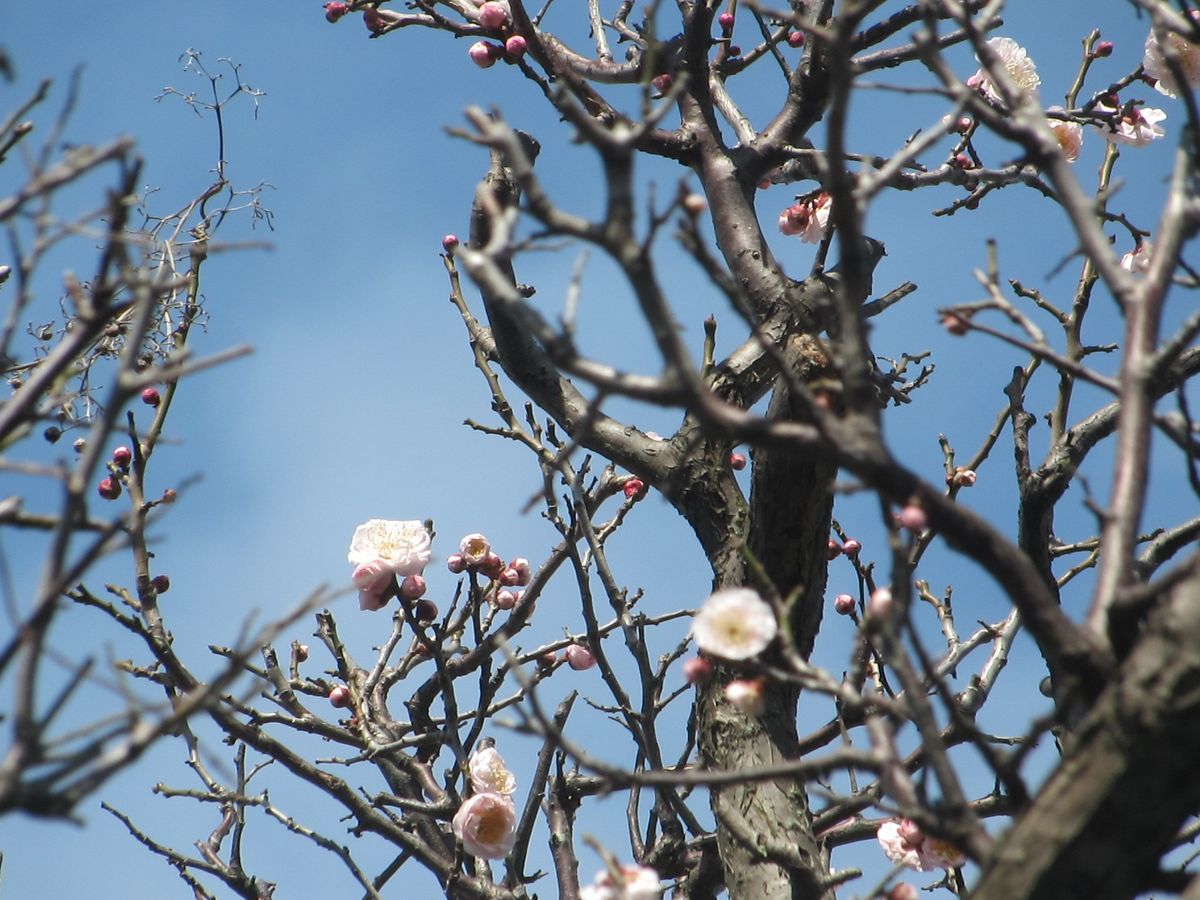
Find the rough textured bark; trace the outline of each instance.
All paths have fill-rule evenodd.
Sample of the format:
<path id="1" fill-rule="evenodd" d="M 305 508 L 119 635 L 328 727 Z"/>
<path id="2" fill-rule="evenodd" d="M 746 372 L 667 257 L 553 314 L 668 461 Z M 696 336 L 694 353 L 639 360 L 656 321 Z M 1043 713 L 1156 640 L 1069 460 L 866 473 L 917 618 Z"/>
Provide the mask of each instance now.
<path id="1" fill-rule="evenodd" d="M 995 857 L 988 861 L 973 900 L 1051 900 L 1132 898 L 1146 889 L 1158 871 L 1158 862 L 1182 823 L 1200 807 L 1200 781 L 1195 776 L 1196 761 L 1200 758 L 1200 558 L 1194 558 L 1187 576 L 1174 585 L 1146 625 L 1143 636 L 1111 684 L 1076 731 L 1068 756 L 998 846 Z"/>

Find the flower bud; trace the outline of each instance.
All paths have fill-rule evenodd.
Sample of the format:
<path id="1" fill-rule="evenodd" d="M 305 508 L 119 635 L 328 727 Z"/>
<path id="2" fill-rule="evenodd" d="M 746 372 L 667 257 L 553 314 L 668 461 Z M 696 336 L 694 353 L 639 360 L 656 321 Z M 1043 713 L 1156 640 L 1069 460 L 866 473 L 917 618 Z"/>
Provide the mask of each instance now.
<path id="1" fill-rule="evenodd" d="M 696 193 L 689 193 L 683 198 L 682 205 L 685 211 L 692 215 L 698 215 L 704 212 L 707 207 L 707 202 L 703 195 Z M 653 433 L 647 433 L 647 437 L 651 437 Z"/>
<path id="2" fill-rule="evenodd" d="M 152 407 L 157 407 L 162 399 L 159 392 L 155 387 L 146 387 L 141 393 L 142 402 Z"/>
<path id="3" fill-rule="evenodd" d="M 442 245 L 445 252 L 450 253 L 458 246 L 460 242 L 458 237 L 454 234 L 450 233 L 445 235 L 442 239 Z"/>
<path id="4" fill-rule="evenodd" d="M 843 551 L 842 545 L 835 540 L 831 538 L 827 542 L 827 559 L 831 561 L 841 555 Z"/>
<path id="5" fill-rule="evenodd" d="M 969 117 L 964 116 L 957 119 L 954 126 L 953 130 L 960 134 L 966 134 L 973 127 L 973 120 Z"/>
<path id="6" fill-rule="evenodd" d="M 740 46 L 736 45 L 730 44 L 728 48 L 728 56 L 733 57 L 740 56 L 741 52 Z"/>
<path id="7" fill-rule="evenodd" d="M 493 45 L 487 42 L 479 41 L 471 45 L 468 51 L 468 54 L 472 61 L 480 68 L 489 68 L 494 65 L 497 59 L 497 55 Z"/>
<path id="8" fill-rule="evenodd" d="M 100 496 L 107 500 L 114 500 L 120 497 L 122 490 L 120 482 L 111 476 L 107 476 L 100 481 L 97 489 Z"/>
<path id="9" fill-rule="evenodd" d="M 925 839 L 924 833 L 918 824 L 910 819 L 903 819 L 899 825 L 899 834 L 902 840 L 912 848 L 919 848 Z"/>
<path id="10" fill-rule="evenodd" d="M 969 331 L 969 327 L 967 319 L 955 313 L 946 313 L 942 316 L 941 323 L 944 329 L 952 335 L 959 336 L 965 335 Z"/>
<path id="11" fill-rule="evenodd" d="M 759 679 L 732 680 L 726 687 L 724 692 L 726 700 L 746 716 L 756 717 L 761 715 L 764 710 L 763 681 Z"/>
<path id="12" fill-rule="evenodd" d="M 427 599 L 420 599 L 414 604 L 412 612 L 417 622 L 424 625 L 428 625 L 436 620 L 438 613 L 438 608 L 436 604 Z"/>
<path id="13" fill-rule="evenodd" d="M 170 589 L 171 583 L 169 577 L 164 574 L 159 574 L 152 579 L 151 583 L 156 593 L 161 594 L 166 592 Z"/>
<path id="14" fill-rule="evenodd" d="M 925 512 L 919 505 L 910 502 L 900 510 L 896 517 L 897 524 L 901 527 L 914 532 L 925 529 L 927 525 L 927 517 Z"/>
<path id="15" fill-rule="evenodd" d="M 593 654 L 587 647 L 577 644 L 573 644 L 564 649 L 565 657 L 570 668 L 576 671 L 583 671 L 591 668 L 596 665 L 596 660 Z"/>
<path id="16" fill-rule="evenodd" d="M 167 504 L 172 504 L 177 500 L 177 493 L 172 489 L 164 489 L 161 499 L 161 502 Z"/>
<path id="17" fill-rule="evenodd" d="M 730 454 L 730 464 L 732 469 L 736 471 L 741 471 L 746 467 L 747 461 L 746 456 L 738 451 Z"/>
<path id="18" fill-rule="evenodd" d="M 350 706 L 352 699 L 349 689 L 343 685 L 338 685 L 331 689 L 328 695 L 328 699 L 332 706 L 336 708 L 346 708 Z"/>
<path id="19" fill-rule="evenodd" d="M 661 94 L 665 94 L 670 88 L 673 82 L 673 77 L 669 74 L 661 74 L 654 77 L 651 81 L 652 86 Z"/>
<path id="20" fill-rule="evenodd" d="M 862 545 L 858 540 L 851 538 L 845 541 L 842 548 L 844 554 L 848 557 L 855 557 L 861 550 Z"/>
<path id="21" fill-rule="evenodd" d="M 521 576 L 519 572 L 514 567 L 506 567 L 501 572 L 498 579 L 501 585 L 508 587 L 519 585 Z"/>
<path id="22" fill-rule="evenodd" d="M 718 17 L 718 24 L 723 32 L 728 33 L 731 31 L 734 25 L 734 15 L 727 11 L 721 13 Z"/>
<path id="23" fill-rule="evenodd" d="M 631 477 L 625 481 L 623 488 L 624 495 L 628 499 L 640 498 L 645 492 L 645 485 L 638 477 Z"/>
<path id="24" fill-rule="evenodd" d="M 694 685 L 703 684 L 711 678 L 713 671 L 713 665 L 707 658 L 698 655 L 689 658 L 683 664 L 683 674 L 687 682 Z"/>
<path id="25" fill-rule="evenodd" d="M 521 59 L 527 51 L 527 43 L 525 38 L 519 35 L 513 35 L 506 40 L 504 49 L 506 56 L 509 60 L 514 61 Z"/>
<path id="26" fill-rule="evenodd" d="M 343 2 L 329 2 L 324 5 L 326 20 L 331 23 L 335 23 L 349 11 L 349 7 L 347 3 Z"/>
<path id="27" fill-rule="evenodd" d="M 404 578 L 400 585 L 399 592 L 402 599 L 410 601 L 417 600 L 423 596 L 427 588 L 426 580 L 420 575 L 409 575 Z"/>
<path id="28" fill-rule="evenodd" d="M 112 452 L 112 460 L 114 464 L 123 469 L 128 467 L 131 463 L 133 454 L 130 448 L 125 446 L 119 446 Z"/>
<path id="29" fill-rule="evenodd" d="M 537 662 L 538 668 L 545 672 L 551 671 L 558 664 L 558 657 L 556 653 L 549 651 L 538 657 Z"/>
<path id="30" fill-rule="evenodd" d="M 507 590 L 500 590 L 495 592 L 491 599 L 492 604 L 496 609 L 507 611 L 514 608 L 518 599 L 516 594 Z"/>
<path id="31" fill-rule="evenodd" d="M 806 41 L 806 37 L 804 33 L 799 31 L 791 31 L 787 36 L 787 41 L 788 45 L 794 48 L 798 48 L 803 47 Z"/>
<path id="32" fill-rule="evenodd" d="M 458 574 L 464 571 L 466 567 L 465 561 L 462 554 L 450 554 L 447 558 L 447 567 L 450 572 L 454 574 Z"/>
<path id="33" fill-rule="evenodd" d="M 1092 55 L 1096 58 L 1101 58 L 1110 56 L 1113 52 L 1114 46 L 1111 41 L 1104 40 L 1098 42 L 1093 49 Z"/>
<path id="34" fill-rule="evenodd" d="M 516 571 L 519 579 L 516 583 L 517 586 L 525 586 L 530 583 L 532 576 L 531 566 L 528 559 L 519 557 L 512 560 L 509 564 L 509 568 Z"/>
<path id="35" fill-rule="evenodd" d="M 919 900 L 919 890 L 914 886 L 904 881 L 893 886 L 886 896 L 886 900 Z"/>
<path id="36" fill-rule="evenodd" d="M 479 572 L 489 578 L 498 580 L 505 567 L 502 559 L 494 553 L 488 553 L 478 566 Z"/>
<path id="37" fill-rule="evenodd" d="M 856 602 L 854 597 L 849 594 L 843 593 L 836 596 L 834 602 L 834 607 L 836 612 L 841 615 L 848 616 L 852 614 L 856 608 Z"/>
<path id="38" fill-rule="evenodd" d="M 309 645 L 305 644 L 296 644 L 294 648 L 294 654 L 297 662 L 304 662 L 308 660 L 310 653 Z"/>
<path id="39" fill-rule="evenodd" d="M 501 4 L 497 2 L 485 2 L 478 10 L 478 21 L 483 27 L 493 30 L 499 30 L 505 27 L 509 21 L 509 14 L 507 9 Z"/>
<path id="40" fill-rule="evenodd" d="M 885 587 L 875 589 L 871 596 L 869 604 L 869 611 L 872 616 L 881 619 L 885 619 L 890 617 L 894 604 L 894 599 L 891 590 Z"/>

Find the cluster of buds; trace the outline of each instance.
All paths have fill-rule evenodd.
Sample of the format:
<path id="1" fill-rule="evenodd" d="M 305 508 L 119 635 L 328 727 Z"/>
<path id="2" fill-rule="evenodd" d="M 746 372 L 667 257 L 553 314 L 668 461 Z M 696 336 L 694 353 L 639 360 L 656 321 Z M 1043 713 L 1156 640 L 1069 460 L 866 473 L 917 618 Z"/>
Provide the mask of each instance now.
<path id="1" fill-rule="evenodd" d="M 504 42 L 499 44 L 486 41 L 477 41 L 468 49 L 468 55 L 475 64 L 481 68 L 489 68 L 497 62 L 502 60 L 510 64 L 518 62 L 527 52 L 528 46 L 526 39 L 521 35 L 512 33 L 512 25 L 511 14 L 507 3 L 489 0 L 479 7 L 477 14 L 478 24 L 489 31 L 494 33 Z"/>
<path id="2" fill-rule="evenodd" d="M 511 610 L 520 598 L 520 593 L 509 589 L 528 586 L 532 578 L 532 568 L 527 558 L 517 557 L 506 564 L 501 556 L 494 553 L 488 539 L 483 534 L 473 533 L 463 538 L 458 552 L 447 557 L 447 568 L 451 573 L 458 574 L 465 572 L 478 573 L 493 581 L 488 594 L 488 602 L 498 609 Z"/>
<path id="3" fill-rule="evenodd" d="M 374 611 L 381 609 L 396 595 L 407 603 L 414 603 L 425 593 L 426 583 L 422 573 L 432 556 L 430 535 L 422 522 L 414 520 L 402 521 L 373 519 L 357 527 L 348 554 L 348 561 L 356 566 L 351 578 L 359 593 L 360 609 Z"/>

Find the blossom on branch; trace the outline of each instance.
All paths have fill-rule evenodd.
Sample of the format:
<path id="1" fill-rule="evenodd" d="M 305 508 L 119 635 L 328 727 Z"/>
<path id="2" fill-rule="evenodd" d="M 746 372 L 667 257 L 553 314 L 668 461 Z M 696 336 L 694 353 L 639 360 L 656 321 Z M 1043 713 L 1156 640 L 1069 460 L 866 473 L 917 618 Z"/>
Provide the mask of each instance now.
<path id="1" fill-rule="evenodd" d="M 809 199 L 797 201 L 782 212 L 779 218 L 779 229 L 783 235 L 800 237 L 802 241 L 810 243 L 819 243 L 826 235 L 831 208 L 831 198 L 826 192 L 822 191 Z"/>
<path id="2" fill-rule="evenodd" d="M 1145 75 L 1155 80 L 1155 89 L 1166 96 L 1173 98 L 1189 89 L 1200 85 L 1200 45 L 1188 40 L 1182 35 L 1173 31 L 1161 32 L 1157 29 L 1152 29 L 1145 42 L 1143 65 Z M 1186 83 L 1182 90 L 1168 62 L 1168 55 L 1174 59 Z M 1191 17 L 1196 20 L 1200 11 L 1192 10 Z"/>
<path id="3" fill-rule="evenodd" d="M 415 520 L 399 521 L 372 519 L 356 528 L 349 550 L 348 561 L 356 566 L 381 561 L 389 567 L 393 573 L 402 577 L 421 574 L 431 558 L 431 538 L 423 523 Z"/>
<path id="4" fill-rule="evenodd" d="M 696 614 L 692 630 L 698 645 L 704 652 L 729 660 L 745 660 L 758 655 L 771 643 L 777 633 L 777 623 L 773 609 L 752 589 L 740 587 L 719 590 L 712 594 Z"/>
<path id="5" fill-rule="evenodd" d="M 1047 124 L 1068 161 L 1073 162 L 1077 160 L 1081 150 L 1083 129 L 1079 123 L 1055 118 L 1047 118 Z M 1062 112 L 1062 107 L 1051 107 L 1048 112 Z"/>
<path id="6" fill-rule="evenodd" d="M 662 894 L 658 873 L 652 868 L 644 866 L 630 865 L 619 867 L 616 874 L 607 870 L 603 871 L 597 875 L 592 884 L 581 888 L 579 894 L 580 900 L 657 900 Z"/>
<path id="7" fill-rule="evenodd" d="M 469 758 L 468 771 L 473 790 L 479 794 L 490 793 L 508 796 L 516 791 L 516 778 L 506 767 L 505 761 L 494 747 L 488 747 L 478 751 Z"/>
<path id="8" fill-rule="evenodd" d="M 1029 57 L 1026 50 L 1013 39 L 1006 37 L 995 37 L 986 42 L 989 48 L 995 53 L 1011 81 L 1019 91 L 1036 96 L 1040 81 L 1034 62 Z M 1003 98 L 989 74 L 983 67 L 967 82 L 971 86 L 976 87 L 987 97 L 994 102 L 1003 104 Z"/>
<path id="9" fill-rule="evenodd" d="M 1150 269 L 1153 246 L 1149 241 L 1142 241 L 1137 244 L 1135 250 L 1125 253 L 1120 260 L 1120 267 L 1135 275 L 1143 275 Z"/>
<path id="10" fill-rule="evenodd" d="M 452 831 L 462 842 L 467 854 L 484 859 L 503 859 L 511 851 L 516 839 L 517 813 L 511 800 L 504 795 L 488 791 L 475 794 L 464 802 L 452 819 Z"/>
<path id="11" fill-rule="evenodd" d="M 886 855 L 892 862 L 920 871 L 930 871 L 961 866 L 966 858 L 949 842 L 926 835 L 916 823 L 908 819 L 897 821 L 887 821 L 880 825 L 877 831 L 877 838 Z"/>
<path id="12" fill-rule="evenodd" d="M 491 552 L 491 545 L 487 538 L 479 533 L 473 533 L 464 537 L 460 543 L 460 554 L 463 562 L 469 569 L 483 564 Z"/>
<path id="13" fill-rule="evenodd" d="M 1134 146 L 1144 146 L 1164 136 L 1165 132 L 1158 124 L 1167 118 L 1166 111 L 1155 108 L 1128 107 L 1120 110 L 1103 104 L 1097 104 L 1096 108 L 1097 112 L 1112 114 L 1115 119 L 1109 124 L 1098 126 L 1104 138 L 1112 143 Z"/>

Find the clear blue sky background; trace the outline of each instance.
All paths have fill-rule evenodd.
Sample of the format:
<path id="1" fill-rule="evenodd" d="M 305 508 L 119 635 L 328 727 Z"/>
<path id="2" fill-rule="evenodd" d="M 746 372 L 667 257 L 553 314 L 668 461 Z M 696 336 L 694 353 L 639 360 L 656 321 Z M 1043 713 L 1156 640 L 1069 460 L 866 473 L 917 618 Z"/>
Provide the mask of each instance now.
<path id="1" fill-rule="evenodd" d="M 166 604 L 176 639 L 201 672 L 213 670 L 204 646 L 232 642 L 246 618 L 277 616 L 317 586 L 346 580 L 345 549 L 355 525 L 369 517 L 436 519 L 440 558 L 467 532 L 484 531 L 503 554 L 540 560 L 554 540 L 550 526 L 521 510 L 540 482 L 532 459 L 517 447 L 464 429 L 467 416 L 491 423 L 487 390 L 472 363 L 438 255 L 443 232 L 465 233 L 473 187 L 487 164 L 484 152 L 444 134 L 468 104 L 496 106 L 543 141 L 540 174 L 564 207 L 593 215 L 600 209 L 596 166 L 587 151 L 571 145 L 536 91 L 505 65 L 481 72 L 466 57 L 467 43 L 416 29 L 372 42 L 356 16 L 329 27 L 317 2 L 64 3 L 8 5 L 0 14 L 0 38 L 16 65 L 17 83 L 0 85 L 6 112 L 47 76 L 56 80 L 53 99 L 34 116 L 43 129 L 62 100 L 71 68 L 84 64 L 80 101 L 64 137 L 79 144 L 130 134 L 146 159 L 145 186 L 162 188 L 154 208 L 169 209 L 209 184 L 216 155 L 214 122 L 197 117 L 176 98 L 154 101 L 167 84 L 186 92 L 206 87 L 176 61 L 187 47 L 199 49 L 213 72 L 223 56 L 241 63 L 244 82 L 266 92 L 256 120 L 242 99 L 226 110 L 226 158 L 239 188 L 270 181 L 263 202 L 275 212 L 275 232 L 232 224 L 223 237 L 271 241 L 272 251 L 235 251 L 210 260 L 203 284 L 211 319 L 197 346 L 202 353 L 252 343 L 255 355 L 194 378 L 181 389 L 151 478 L 152 491 L 202 475 L 159 529 L 158 561 L 174 582 Z M 1044 199 L 1012 189 L 992 196 L 978 213 L 934 220 L 928 213 L 956 196 L 949 189 L 886 198 L 871 213 L 868 230 L 889 248 L 874 280 L 877 293 L 911 279 L 921 290 L 878 323 L 873 344 L 882 356 L 933 349 L 938 374 L 913 405 L 889 416 L 890 435 L 900 455 L 932 479 L 940 476 L 939 432 L 966 457 L 975 450 L 1003 401 L 1002 387 L 1020 356 L 984 338 L 950 339 L 936 326 L 935 308 L 983 296 L 969 270 L 985 263 L 983 239 L 997 238 L 1003 271 L 1065 303 L 1073 287 L 1074 266 L 1050 281 L 1045 276 L 1073 247 L 1057 208 Z M 140 850 L 94 800 L 83 805 L 86 830 L 13 817 L 0 820 L 5 896 L 185 896 L 184 886 L 167 866 Z M 1127 2 L 1022 2 L 1007 10 L 1005 33 L 1024 43 L 1040 68 L 1044 103 L 1061 103 L 1087 30 L 1098 25 L 1117 50 L 1099 69 L 1106 81 L 1138 65 L 1146 29 Z M 621 579 L 648 592 L 644 608 L 656 612 L 696 604 L 707 592 L 709 572 L 681 520 L 651 497 L 611 546 Z M 147 793 L 156 780 L 191 787 L 180 746 L 165 745 L 100 793 L 164 841 L 186 850 L 216 824 L 206 813 Z M 584 348 L 638 372 L 657 370 L 647 331 L 603 264 L 592 258 L 580 318 Z M 248 866 L 280 884 L 280 896 L 345 896 L 352 886 L 334 859 L 257 815 L 248 840 Z M 856 101 L 855 150 L 886 155 L 946 111 L 935 97 L 878 92 Z M 1169 111 L 1167 142 L 1126 153 L 1118 169 L 1126 183 L 1118 201 L 1141 227 L 1153 227 L 1181 111 L 1143 87 L 1134 93 Z M 741 338 L 721 298 L 677 257 L 664 276 L 697 354 L 705 315 L 718 314 L 722 350 Z M 935 550 L 924 573 L 938 590 L 953 582 L 963 623 L 1001 617 L 1005 608 L 990 583 L 949 555 Z M 1005 440 L 965 500 L 1012 528 L 1013 493 L 1009 445 Z M 99 637 L 95 613 L 69 610 L 55 639 L 64 654 L 120 657 L 135 652 L 117 635 Z M 538 287 L 541 309 L 556 313 L 575 257 L 575 250 L 526 260 L 520 275 Z M 542 600 L 532 642 L 583 627 L 568 579 Z M 338 608 L 343 638 L 363 661 L 389 627 L 387 614 L 360 614 L 349 599 Z M 1157 521 L 1173 523 L 1196 512 L 1175 496 L 1184 476 L 1177 458 L 1165 454 L 1154 484 Z M 1042 677 L 1041 660 L 1022 646 L 997 705 L 998 730 L 1019 731 L 1023 720 L 1000 717 L 1001 706 Z M 878 514 L 871 502 L 858 498 L 836 512 L 848 531 L 879 548 Z M 610 799 L 580 825 L 620 849 L 624 800 Z M 325 804 L 276 778 L 272 795 L 289 813 L 315 821 Z M 833 621 L 818 641 L 818 658 L 837 672 L 846 666 L 849 631 Z M 37 544 L 5 545 L 20 589 L 37 577 Z M 615 407 L 641 427 L 669 434 L 677 414 L 625 405 Z M 775 249 L 803 278 L 813 249 L 773 233 Z M 599 678 L 563 672 L 554 678 L 547 700 L 575 685 L 603 702 Z M 1092 185 L 1104 146 L 1089 133 L 1077 170 Z M 501 749 L 520 773 L 529 769 L 528 745 L 498 730 Z M 649 165 L 641 173 L 669 197 L 682 171 Z M 1116 317 L 1100 302 L 1091 341 L 1116 340 Z M 790 189 L 776 186 L 759 200 L 766 222 L 790 202 Z M 765 88 L 743 98 L 759 122 L 779 97 Z M 874 846 L 835 857 L 835 865 L 880 865 Z M 877 79 L 902 86 L 929 84 L 918 68 L 906 68 Z M 576 738 L 618 746 L 582 714 Z M 855 588 L 847 563 L 832 569 L 829 594 Z M 448 598 L 454 581 L 434 565 L 431 597 Z M 577 36 L 573 4 L 560 4 L 550 18 Z M 62 216 L 77 214 L 99 196 L 72 193 Z M 1091 487 L 1102 501 L 1108 493 L 1106 468 L 1094 467 Z M 94 260 L 86 248 L 60 265 L 86 272 Z M 118 558 L 104 576 L 129 583 L 128 563 Z M 805 711 L 812 724 L 826 720 L 829 710 L 814 699 Z M 951 55 L 964 78 L 976 67 L 968 51 Z M 5 191 L 21 173 L 16 159 L 0 172 Z M 66 441 L 39 452 L 46 461 L 71 454 Z M 32 489 L 6 474 L 0 495 Z M 1080 517 L 1061 537 L 1084 537 L 1090 524 Z M 985 141 L 989 164 L 1009 157 Z M 581 848 L 585 879 L 598 862 Z M 676 630 L 655 649 L 667 651 L 680 636 Z M 60 282 L 47 278 L 49 309 Z M 286 636 L 307 639 L 307 624 Z"/>

